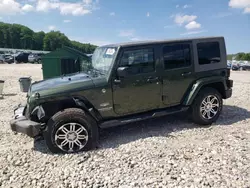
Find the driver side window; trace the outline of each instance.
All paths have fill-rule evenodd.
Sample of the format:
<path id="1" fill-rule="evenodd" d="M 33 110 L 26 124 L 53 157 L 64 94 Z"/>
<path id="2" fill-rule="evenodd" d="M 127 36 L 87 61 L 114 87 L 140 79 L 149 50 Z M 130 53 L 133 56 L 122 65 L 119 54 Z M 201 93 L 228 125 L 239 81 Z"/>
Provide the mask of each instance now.
<path id="1" fill-rule="evenodd" d="M 132 50 L 128 50 L 124 51 L 121 61 L 120 66 L 125 66 L 129 67 L 129 73 L 133 75 L 134 74 L 146 73 L 155 71 L 155 70 L 154 52 L 152 48 L 146 48 L 144 49 Z"/>

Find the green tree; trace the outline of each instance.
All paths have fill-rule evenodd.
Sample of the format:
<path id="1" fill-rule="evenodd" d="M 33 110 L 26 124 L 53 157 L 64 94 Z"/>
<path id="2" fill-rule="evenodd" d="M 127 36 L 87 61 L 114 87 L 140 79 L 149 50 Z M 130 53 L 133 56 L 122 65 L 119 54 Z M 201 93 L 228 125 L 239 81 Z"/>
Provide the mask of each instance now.
<path id="1" fill-rule="evenodd" d="M 45 35 L 46 34 L 42 31 L 39 32 L 35 33 L 34 32 L 33 39 L 33 49 L 36 50 L 42 50 L 43 48 L 43 43 Z"/>
<path id="2" fill-rule="evenodd" d="M 241 53 L 237 53 L 236 56 L 236 60 L 241 61 L 245 61 L 243 60 L 247 61 L 250 61 L 250 53 L 246 53 L 240 52 Z"/>
<path id="3" fill-rule="evenodd" d="M 71 41 L 62 33 L 58 31 L 52 31 L 48 33 L 44 33 L 43 31 L 37 32 L 35 32 L 29 28 L 25 26 L 18 24 L 10 24 L 2 22 L 0 22 L 0 47 L 3 48 L 27 49 L 40 50 L 55 50 L 56 48 L 60 48 L 65 45 L 68 46 L 72 47 L 81 51 L 85 53 L 91 53 L 95 50 L 96 46 L 89 44 L 85 44 L 75 41 Z"/>
<path id="4" fill-rule="evenodd" d="M 75 41 L 71 41 L 71 47 L 83 52 L 88 54 L 89 53 L 93 53 L 95 49 L 97 46 L 89 44 L 85 44 Z"/>
<path id="5" fill-rule="evenodd" d="M 24 26 L 21 29 L 20 37 L 21 41 L 21 45 L 23 49 L 32 49 L 32 44 L 33 34 L 34 32 L 30 29 Z"/>
<path id="6" fill-rule="evenodd" d="M 47 33 L 44 38 L 43 44 L 44 46 L 43 45 L 44 50 L 52 51 L 58 49 L 56 48 L 60 48 L 65 45 L 68 46 L 70 44 L 70 40 L 62 33 L 58 31 L 52 31 L 48 33 Z"/>
<path id="7" fill-rule="evenodd" d="M 20 33 L 21 35 L 21 30 L 22 26 L 17 24 L 14 24 L 9 27 L 10 39 L 11 47 L 14 48 L 21 48 L 20 37 L 21 39 Z"/>

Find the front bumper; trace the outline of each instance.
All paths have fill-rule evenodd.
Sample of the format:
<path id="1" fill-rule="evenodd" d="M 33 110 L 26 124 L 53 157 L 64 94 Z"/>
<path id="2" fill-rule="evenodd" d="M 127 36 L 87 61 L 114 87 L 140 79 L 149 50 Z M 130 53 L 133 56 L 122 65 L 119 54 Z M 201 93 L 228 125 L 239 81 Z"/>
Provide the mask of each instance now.
<path id="1" fill-rule="evenodd" d="M 34 138 L 36 136 L 40 134 L 40 132 L 41 124 L 37 122 L 32 121 L 28 119 L 24 116 L 24 112 L 25 108 L 24 106 L 20 106 L 14 110 L 14 120 L 13 118 L 10 122 L 11 129 L 12 131 L 22 133 Z"/>

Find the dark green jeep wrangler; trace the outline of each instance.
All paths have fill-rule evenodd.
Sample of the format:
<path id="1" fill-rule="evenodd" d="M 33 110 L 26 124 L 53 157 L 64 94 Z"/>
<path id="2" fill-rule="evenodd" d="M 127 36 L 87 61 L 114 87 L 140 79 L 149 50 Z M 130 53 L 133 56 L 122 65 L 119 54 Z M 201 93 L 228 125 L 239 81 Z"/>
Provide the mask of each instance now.
<path id="1" fill-rule="evenodd" d="M 217 120 L 222 110 L 223 100 L 232 96 L 233 81 L 229 79 L 231 70 L 227 68 L 227 60 L 225 42 L 223 37 L 211 37 L 209 38 L 193 38 L 178 40 L 137 42 L 102 46 L 96 49 L 91 59 L 87 62 L 83 62 L 83 68 L 82 72 L 56 78 L 36 82 L 31 85 L 27 97 L 27 104 L 14 110 L 15 117 L 10 123 L 12 131 L 24 133 L 33 138 L 42 134 L 49 149 L 53 152 L 64 152 L 69 153 L 89 150 L 97 145 L 99 129 L 123 124 L 148 118 L 157 117 L 189 110 L 194 122 L 201 125 L 209 125 Z"/>

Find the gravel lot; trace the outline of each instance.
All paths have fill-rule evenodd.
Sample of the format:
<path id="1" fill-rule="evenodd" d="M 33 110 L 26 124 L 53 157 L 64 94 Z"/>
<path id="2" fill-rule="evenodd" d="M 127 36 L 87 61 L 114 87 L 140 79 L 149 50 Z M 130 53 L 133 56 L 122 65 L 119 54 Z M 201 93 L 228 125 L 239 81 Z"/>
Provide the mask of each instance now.
<path id="1" fill-rule="evenodd" d="M 106 130 L 102 132 L 98 149 L 87 153 L 64 155 L 54 155 L 47 150 L 43 140 L 34 141 L 25 135 L 12 133 L 9 127 L 9 122 L 12 117 L 14 106 L 25 101 L 25 94 L 21 93 L 18 83 L 18 78 L 24 76 L 32 76 L 33 80 L 38 80 L 42 78 L 41 65 L 28 64 L 18 65 L 8 65 L 2 64 L 0 68 L 0 79 L 6 80 L 4 88 L 4 99 L 0 100 L 0 173 L 0 187 L 101 187 L 216 187 L 245 188 L 250 187 L 250 97 L 250 72 L 231 72 L 234 83 L 233 97 L 224 102 L 224 110 L 216 124 L 206 128 L 198 127 L 182 116 L 178 115 L 161 118 Z"/>

